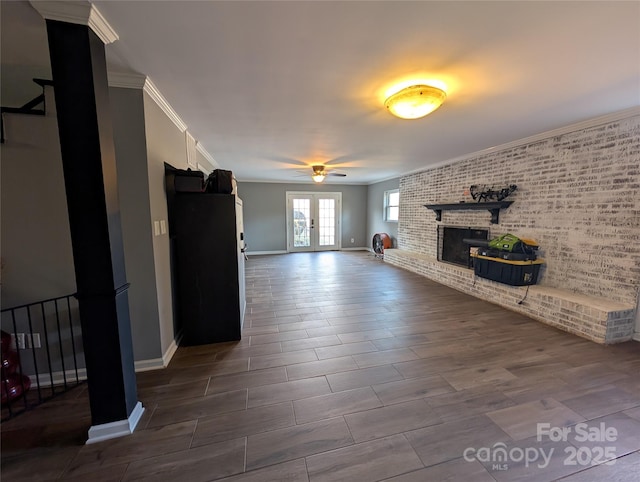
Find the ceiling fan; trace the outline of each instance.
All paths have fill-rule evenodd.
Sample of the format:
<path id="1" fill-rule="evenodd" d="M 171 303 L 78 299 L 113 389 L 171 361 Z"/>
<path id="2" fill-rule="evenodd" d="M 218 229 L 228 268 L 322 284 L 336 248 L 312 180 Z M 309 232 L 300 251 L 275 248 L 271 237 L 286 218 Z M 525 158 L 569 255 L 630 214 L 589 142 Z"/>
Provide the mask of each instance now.
<path id="1" fill-rule="evenodd" d="M 324 165 L 312 165 L 312 174 L 311 176 L 314 182 L 319 183 L 323 182 L 326 176 L 346 177 L 346 174 L 337 172 L 331 170 L 327 170 Z"/>

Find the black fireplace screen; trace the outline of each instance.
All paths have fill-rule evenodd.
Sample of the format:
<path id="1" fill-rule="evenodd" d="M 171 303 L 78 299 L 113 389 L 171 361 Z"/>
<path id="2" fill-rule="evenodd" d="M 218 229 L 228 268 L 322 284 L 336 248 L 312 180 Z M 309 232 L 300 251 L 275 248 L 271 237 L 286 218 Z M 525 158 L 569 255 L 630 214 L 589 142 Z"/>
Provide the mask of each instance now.
<path id="1" fill-rule="evenodd" d="M 468 268 L 472 268 L 472 259 L 469 255 L 471 245 L 462 241 L 465 239 L 475 239 L 487 241 L 488 237 L 488 230 L 485 229 L 443 226 L 438 226 L 438 260 L 448 262 Z"/>

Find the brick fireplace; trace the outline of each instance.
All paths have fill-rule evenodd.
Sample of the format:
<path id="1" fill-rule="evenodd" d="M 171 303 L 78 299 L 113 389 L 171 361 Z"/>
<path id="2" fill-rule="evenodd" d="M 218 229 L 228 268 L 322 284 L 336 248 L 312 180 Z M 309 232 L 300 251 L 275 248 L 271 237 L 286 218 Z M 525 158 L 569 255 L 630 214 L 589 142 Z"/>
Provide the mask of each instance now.
<path id="1" fill-rule="evenodd" d="M 438 260 L 458 265 L 463 267 L 470 268 L 472 261 L 469 255 L 469 244 L 464 242 L 465 239 L 470 239 L 487 240 L 489 233 L 488 229 L 453 226 L 441 226 L 437 226 L 438 232 Z"/>
<path id="2" fill-rule="evenodd" d="M 411 270 L 450 286 L 526 314 L 543 322 L 601 343 L 614 343 L 631 339 L 634 331 L 634 318 L 640 280 L 640 181 L 640 111 L 635 109 L 572 126 L 560 130 L 466 157 L 450 164 L 403 177 L 400 182 L 400 218 L 398 228 L 398 249 L 385 251 L 385 261 Z M 525 288 L 508 286 L 492 281 L 474 278 L 472 270 L 440 262 L 438 252 L 440 225 L 490 229 L 490 238 L 506 233 L 537 240 L 540 246 L 539 254 L 545 261 L 537 286 L 532 286 L 524 302 L 520 304 Z M 497 187 L 518 184 L 518 190 L 508 199 L 514 201 L 512 206 L 500 213 L 499 224 L 490 224 L 490 214 L 485 211 L 443 211 L 441 222 L 436 220 L 433 212 L 425 208 L 424 204 L 453 203 L 461 201 L 464 189 L 473 184 Z"/>

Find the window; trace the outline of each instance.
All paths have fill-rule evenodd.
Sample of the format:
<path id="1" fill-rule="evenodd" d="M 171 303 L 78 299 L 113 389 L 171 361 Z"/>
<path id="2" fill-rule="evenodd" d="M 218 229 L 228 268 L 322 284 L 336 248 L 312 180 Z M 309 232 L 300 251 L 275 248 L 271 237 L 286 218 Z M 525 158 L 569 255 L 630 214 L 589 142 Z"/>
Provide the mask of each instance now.
<path id="1" fill-rule="evenodd" d="M 394 190 L 384 191 L 384 221 L 396 222 L 398 221 L 399 213 L 399 190 L 398 189 Z"/>

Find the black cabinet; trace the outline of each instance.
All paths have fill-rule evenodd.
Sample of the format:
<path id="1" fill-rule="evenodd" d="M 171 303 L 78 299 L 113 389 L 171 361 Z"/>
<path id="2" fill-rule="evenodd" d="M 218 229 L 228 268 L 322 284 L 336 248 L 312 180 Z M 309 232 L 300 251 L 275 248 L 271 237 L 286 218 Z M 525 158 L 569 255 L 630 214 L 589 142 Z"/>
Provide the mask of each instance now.
<path id="1" fill-rule="evenodd" d="M 182 332 L 181 345 L 199 345 L 240 339 L 244 316 L 245 296 L 244 261 L 242 223 L 242 201 L 233 194 L 186 193 L 174 193 L 170 205 L 170 224 L 175 313 L 178 331 Z"/>

